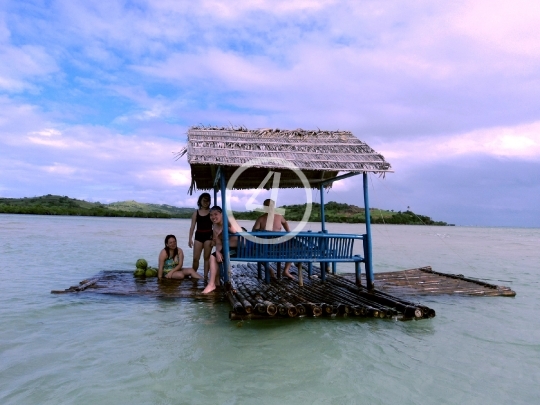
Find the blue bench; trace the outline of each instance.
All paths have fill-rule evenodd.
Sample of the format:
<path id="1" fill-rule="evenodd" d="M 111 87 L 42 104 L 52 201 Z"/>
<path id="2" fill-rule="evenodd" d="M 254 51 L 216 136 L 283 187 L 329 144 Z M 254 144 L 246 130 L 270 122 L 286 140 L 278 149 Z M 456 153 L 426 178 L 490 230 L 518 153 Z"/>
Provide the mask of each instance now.
<path id="1" fill-rule="evenodd" d="M 279 262 L 308 263 L 308 276 L 312 276 L 312 263 L 320 263 L 321 271 L 321 280 L 326 281 L 326 267 L 328 263 L 332 263 L 332 272 L 336 274 L 336 262 L 354 262 L 358 284 L 360 280 L 360 263 L 365 261 L 364 256 L 354 255 L 353 250 L 355 240 L 366 241 L 365 235 L 343 234 L 334 234 L 319 232 L 301 232 L 296 234 L 291 238 L 291 234 L 286 232 L 276 232 L 259 231 L 255 232 L 243 232 L 231 235 L 238 238 L 237 243 L 236 254 L 231 256 L 231 261 L 252 262 L 258 262 L 259 278 L 261 278 L 261 263 L 265 268 L 265 279 L 269 284 L 270 278 L 269 262 Z M 250 236 L 258 238 L 256 243 L 250 240 Z"/>

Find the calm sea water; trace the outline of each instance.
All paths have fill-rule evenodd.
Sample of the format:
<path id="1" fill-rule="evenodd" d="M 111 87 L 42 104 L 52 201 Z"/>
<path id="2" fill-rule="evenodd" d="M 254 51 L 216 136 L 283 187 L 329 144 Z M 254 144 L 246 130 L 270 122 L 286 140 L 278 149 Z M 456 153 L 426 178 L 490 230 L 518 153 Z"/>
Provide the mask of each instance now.
<path id="1" fill-rule="evenodd" d="M 438 316 L 429 320 L 405 322 L 372 319 L 338 318 L 232 322 L 228 320 L 228 305 L 197 301 L 105 296 L 90 293 L 51 295 L 50 290 L 66 288 L 102 270 L 132 270 L 138 257 L 147 258 L 155 266 L 166 233 L 176 234 L 189 262 L 192 256 L 187 246 L 188 220 L 177 220 L 30 216 L 1 214 L 0 219 L 0 404 L 355 404 L 535 404 L 540 402 L 540 308 L 539 303 L 540 229 L 401 226 L 373 226 L 375 271 L 388 271 L 430 265 L 437 271 L 458 273 L 509 286 L 517 292 L 516 298 L 424 297 L 413 298 L 435 309 Z M 329 224 L 331 232 L 363 233 L 363 225 Z"/>

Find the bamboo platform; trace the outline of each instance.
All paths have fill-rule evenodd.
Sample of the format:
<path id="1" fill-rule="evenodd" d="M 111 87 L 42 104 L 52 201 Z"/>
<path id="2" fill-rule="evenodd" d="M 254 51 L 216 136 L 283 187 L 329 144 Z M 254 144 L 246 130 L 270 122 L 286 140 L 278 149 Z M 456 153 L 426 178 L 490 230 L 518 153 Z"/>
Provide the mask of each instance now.
<path id="1" fill-rule="evenodd" d="M 298 277 L 298 268 L 292 265 L 291 272 L 296 279 L 292 280 L 285 278 L 274 280 L 269 284 L 258 278 L 257 264 L 253 263 L 233 265 L 231 285 L 225 290 L 221 288 L 208 295 L 201 294 L 205 283 L 189 280 L 163 280 L 159 283 L 156 277 L 148 278 L 135 278 L 131 272 L 121 271 L 104 271 L 67 289 L 50 291 L 56 294 L 89 292 L 127 296 L 138 296 L 156 298 L 185 298 L 207 300 L 215 302 L 226 300 L 231 304 L 230 320 L 253 319 L 267 319 L 277 317 L 292 318 L 300 316 L 335 316 L 389 318 L 402 320 L 431 318 L 435 316 L 434 310 L 411 300 L 412 295 L 456 294 L 475 296 L 515 296 L 515 292 L 507 287 L 494 285 L 457 275 L 434 272 L 430 267 L 426 267 L 401 271 L 375 274 L 375 291 L 369 291 L 364 287 L 355 285 L 354 274 L 326 274 L 327 282 L 322 282 L 317 276 L 309 277 L 306 270 L 302 271 L 303 286 L 299 286 Z M 320 270 L 314 268 L 314 275 Z M 275 266 L 270 266 L 276 271 Z"/>
<path id="2" fill-rule="evenodd" d="M 423 295 L 455 295 L 478 296 L 502 296 L 513 297 L 517 294 L 508 287 L 499 285 L 490 284 L 478 279 L 468 278 L 460 274 L 449 274 L 433 271 L 429 265 L 425 267 L 392 272 L 375 273 L 375 285 L 377 289 L 381 290 L 393 295 L 400 297 Z M 354 274 L 342 274 L 342 276 L 352 281 L 356 280 Z"/>
<path id="3" fill-rule="evenodd" d="M 202 280 L 198 281 L 189 279 L 181 281 L 173 279 L 164 279 L 160 282 L 157 281 L 157 277 L 145 278 L 134 277 L 132 271 L 116 271 L 102 271 L 92 278 L 81 281 L 78 285 L 70 287 L 64 290 L 52 290 L 51 293 L 56 294 L 87 292 L 125 296 L 139 296 L 153 298 L 178 298 L 205 299 L 216 300 L 217 294 L 202 294 L 204 287 Z"/>
<path id="4" fill-rule="evenodd" d="M 225 293 L 232 307 L 230 314 L 230 319 L 256 319 L 273 317 L 277 316 L 293 318 L 299 316 L 335 316 L 389 318 L 402 320 L 430 318 L 435 316 L 435 311 L 423 305 L 393 296 L 379 290 L 368 291 L 365 287 L 356 286 L 354 282 L 340 275 L 327 274 L 325 283 L 316 276 L 309 278 L 306 270 L 302 271 L 303 286 L 299 286 L 298 275 L 298 268 L 293 265 L 290 271 L 297 278 L 293 280 L 285 278 L 274 280 L 269 284 L 258 278 L 257 263 L 247 263 L 234 266 L 232 272 L 232 288 Z M 277 274 L 276 268 L 271 266 Z"/>

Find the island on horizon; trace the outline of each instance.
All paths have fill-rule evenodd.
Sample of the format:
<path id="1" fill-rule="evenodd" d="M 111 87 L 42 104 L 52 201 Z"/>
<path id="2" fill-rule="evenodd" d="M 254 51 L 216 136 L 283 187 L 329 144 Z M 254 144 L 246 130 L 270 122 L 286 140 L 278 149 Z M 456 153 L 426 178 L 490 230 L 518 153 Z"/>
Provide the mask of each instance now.
<path id="1" fill-rule="evenodd" d="M 163 204 L 140 203 L 135 201 L 126 201 L 103 204 L 99 202 L 89 202 L 62 196 L 48 194 L 40 197 L 8 198 L 0 198 L 0 213 L 17 214 L 81 216 L 114 217 L 163 218 L 191 218 L 195 208 L 179 207 Z M 453 226 L 443 221 L 435 221 L 428 216 L 417 214 L 409 210 L 403 212 L 399 211 L 371 208 L 370 223 L 377 224 L 435 225 L 442 226 Z M 365 209 L 354 205 L 330 201 L 324 205 L 326 222 L 343 223 L 365 223 Z M 300 221 L 304 215 L 306 204 L 298 204 L 296 205 L 286 205 L 279 207 L 286 210 L 286 218 L 290 221 Z M 240 220 L 254 220 L 262 213 L 255 211 L 233 211 L 234 217 Z M 320 204 L 313 203 L 309 222 L 320 222 Z"/>

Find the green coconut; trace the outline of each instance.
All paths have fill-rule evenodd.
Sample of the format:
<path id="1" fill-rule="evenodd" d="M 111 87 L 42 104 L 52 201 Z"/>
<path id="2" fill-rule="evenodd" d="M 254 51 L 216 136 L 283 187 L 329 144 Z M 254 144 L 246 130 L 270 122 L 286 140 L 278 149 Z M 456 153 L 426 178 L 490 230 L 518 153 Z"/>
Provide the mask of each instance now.
<path id="1" fill-rule="evenodd" d="M 146 260 L 141 258 L 142 259 L 138 259 L 136 263 L 136 267 L 141 269 L 145 269 L 146 270 L 148 266 L 148 264 Z"/>
<path id="2" fill-rule="evenodd" d="M 147 269 L 145 272 L 145 276 L 148 277 L 156 277 L 158 274 L 156 270 L 152 269 Z"/>
<path id="3" fill-rule="evenodd" d="M 134 276 L 138 277 L 145 276 L 145 274 L 146 270 L 144 269 L 137 268 L 134 273 Z"/>

